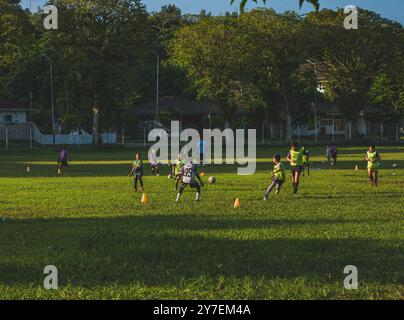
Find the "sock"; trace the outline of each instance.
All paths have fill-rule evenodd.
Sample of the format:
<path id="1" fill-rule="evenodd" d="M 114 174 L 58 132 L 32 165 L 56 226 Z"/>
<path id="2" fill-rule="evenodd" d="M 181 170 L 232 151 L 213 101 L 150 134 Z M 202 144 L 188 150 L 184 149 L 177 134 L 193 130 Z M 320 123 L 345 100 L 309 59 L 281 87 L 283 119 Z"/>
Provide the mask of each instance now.
<path id="1" fill-rule="evenodd" d="M 179 192 L 177 195 L 176 202 L 178 202 L 180 198 L 181 194 Z"/>
<path id="2" fill-rule="evenodd" d="M 196 201 L 200 201 L 200 193 L 196 193 Z"/>

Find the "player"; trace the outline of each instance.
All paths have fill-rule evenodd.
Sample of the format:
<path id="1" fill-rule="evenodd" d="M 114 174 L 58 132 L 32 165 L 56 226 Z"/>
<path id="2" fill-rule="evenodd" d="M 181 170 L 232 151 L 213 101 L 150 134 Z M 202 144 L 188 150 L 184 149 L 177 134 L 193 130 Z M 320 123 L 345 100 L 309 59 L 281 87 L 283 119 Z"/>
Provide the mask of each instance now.
<path id="1" fill-rule="evenodd" d="M 281 156 L 278 154 L 273 157 L 274 169 L 271 174 L 272 182 L 270 186 L 268 188 L 266 192 L 264 197 L 264 201 L 267 201 L 269 194 L 275 186 L 276 190 L 276 195 L 278 195 L 282 186 L 285 181 L 286 177 L 284 164 L 281 161 Z"/>
<path id="2" fill-rule="evenodd" d="M 159 176 L 159 167 L 158 169 L 159 164 L 157 159 L 157 155 L 156 154 L 155 149 L 152 149 L 150 153 L 148 155 L 149 161 L 151 166 L 152 174 L 155 176 Z"/>
<path id="3" fill-rule="evenodd" d="M 326 148 L 326 152 L 325 152 L 328 163 L 329 165 L 331 162 L 331 150 L 330 145 L 327 145 Z"/>
<path id="4" fill-rule="evenodd" d="M 297 143 L 292 143 L 291 145 L 291 149 L 288 154 L 287 159 L 289 162 L 291 166 L 292 179 L 293 189 L 293 194 L 297 194 L 298 190 L 299 182 L 301 174 L 304 169 L 303 162 L 303 149 L 298 149 L 298 147 Z"/>
<path id="5" fill-rule="evenodd" d="M 134 182 L 134 191 L 137 192 L 138 190 L 137 188 L 138 182 L 139 180 L 141 188 L 142 192 L 146 191 L 144 189 L 143 179 L 142 178 L 144 173 L 143 170 L 143 162 L 141 158 L 141 154 L 139 153 L 137 153 L 134 160 L 132 165 L 132 169 L 128 176 L 130 177 L 133 176 L 135 177 Z"/>
<path id="6" fill-rule="evenodd" d="M 378 171 L 381 158 L 374 145 L 373 145 L 369 147 L 369 148 L 366 155 L 366 160 L 368 163 L 367 167 L 368 169 L 368 174 L 371 181 L 371 186 L 373 187 L 377 187 L 378 185 Z"/>
<path id="7" fill-rule="evenodd" d="M 308 149 L 305 148 L 305 146 L 302 146 L 303 152 L 303 166 L 304 166 L 302 174 L 305 175 L 305 169 L 307 169 L 307 173 L 309 177 L 310 174 L 310 154 L 308 150 Z"/>
<path id="8" fill-rule="evenodd" d="M 175 181 L 175 190 L 178 190 L 178 185 L 181 180 L 182 176 L 181 177 L 182 168 L 184 167 L 185 163 L 186 162 L 182 159 L 182 155 L 180 154 L 178 154 L 176 162 L 174 171 Z"/>
<path id="9" fill-rule="evenodd" d="M 178 202 L 182 193 L 184 190 L 188 185 L 192 188 L 196 188 L 196 201 L 200 202 L 201 186 L 204 187 L 204 184 L 199 175 L 197 171 L 197 168 L 195 164 L 191 161 L 190 161 L 182 167 L 181 171 L 182 183 L 177 195 L 176 202 Z M 198 181 L 195 180 L 197 179 Z"/>
<path id="10" fill-rule="evenodd" d="M 333 160 L 331 164 L 334 166 L 338 165 L 337 164 L 337 160 L 338 150 L 335 144 L 336 143 L 332 143 L 330 146 L 330 148 L 331 156 Z"/>
<path id="11" fill-rule="evenodd" d="M 66 146 L 63 146 L 62 150 L 58 153 L 58 161 L 57 159 L 58 167 L 58 172 L 61 173 L 62 173 L 64 170 L 67 174 L 69 170 L 69 163 L 68 165 L 69 157 L 69 153 Z"/>

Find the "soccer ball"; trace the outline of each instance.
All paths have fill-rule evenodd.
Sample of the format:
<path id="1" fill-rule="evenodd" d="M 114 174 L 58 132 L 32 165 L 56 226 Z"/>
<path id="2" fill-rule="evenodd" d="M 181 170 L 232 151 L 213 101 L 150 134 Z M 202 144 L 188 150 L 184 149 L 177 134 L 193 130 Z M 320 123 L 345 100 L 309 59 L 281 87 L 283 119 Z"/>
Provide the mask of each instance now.
<path id="1" fill-rule="evenodd" d="M 397 164 L 393 164 L 392 167 L 395 168 L 397 167 Z"/>
<path id="2" fill-rule="evenodd" d="M 210 176 L 212 177 L 208 177 L 210 178 L 208 180 L 209 184 L 214 184 L 216 182 L 216 178 L 214 176 Z"/>

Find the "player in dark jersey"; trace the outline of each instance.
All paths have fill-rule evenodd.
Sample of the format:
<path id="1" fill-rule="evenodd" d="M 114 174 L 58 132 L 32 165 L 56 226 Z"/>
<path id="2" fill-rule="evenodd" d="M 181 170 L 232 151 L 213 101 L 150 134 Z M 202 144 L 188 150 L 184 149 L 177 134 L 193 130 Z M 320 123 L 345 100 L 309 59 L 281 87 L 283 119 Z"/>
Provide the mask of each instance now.
<path id="1" fill-rule="evenodd" d="M 204 187 L 204 184 L 199 175 L 197 171 L 197 168 L 195 164 L 191 161 L 190 161 L 182 167 L 181 171 L 182 183 L 177 195 L 176 202 L 178 202 L 184 189 L 189 185 L 191 188 L 195 188 L 196 190 L 196 201 L 200 201 L 201 187 L 201 186 Z"/>
<path id="2" fill-rule="evenodd" d="M 61 172 L 66 171 L 67 174 L 69 170 L 69 163 L 68 165 L 69 157 L 69 153 L 66 146 L 63 146 L 62 150 L 58 153 L 58 162 L 57 160 L 58 166 L 58 172 L 63 173 Z"/>

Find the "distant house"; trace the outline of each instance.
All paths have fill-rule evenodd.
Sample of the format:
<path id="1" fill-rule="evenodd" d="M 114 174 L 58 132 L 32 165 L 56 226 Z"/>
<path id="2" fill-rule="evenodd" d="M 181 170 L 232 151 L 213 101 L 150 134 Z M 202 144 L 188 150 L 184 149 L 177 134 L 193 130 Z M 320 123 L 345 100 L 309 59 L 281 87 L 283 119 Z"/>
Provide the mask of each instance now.
<path id="1" fill-rule="evenodd" d="M 386 122 L 382 120 L 376 121 L 381 110 L 375 110 L 368 107 L 360 113 L 359 119 L 356 121 L 355 128 L 353 123 L 345 118 L 338 105 L 333 103 L 325 103 L 313 102 L 313 108 L 316 112 L 317 126 L 317 131 L 320 136 L 331 136 L 333 140 L 337 136 L 345 136 L 348 141 L 352 140 L 353 131 L 357 135 L 367 138 L 370 136 L 377 137 L 382 140 L 394 137 L 398 141 L 400 134 L 401 118 L 394 121 Z M 326 77 L 325 65 L 321 63 L 313 64 L 302 64 L 298 69 L 303 73 L 310 72 L 310 70 L 315 72 L 318 85 L 317 90 L 319 93 L 326 94 L 326 84 L 328 81 Z M 303 126 L 293 131 L 295 135 L 298 131 L 301 136 L 311 136 L 315 135 L 315 130 Z M 369 120 L 370 117 L 374 120 Z"/>
<path id="2" fill-rule="evenodd" d="M 5 100 L 0 100 L 0 125 L 5 126 L 3 125 L 10 124 L 19 124 L 27 122 L 28 114 L 32 111 L 31 107 L 30 107 L 25 104 L 20 103 L 15 101 Z"/>

